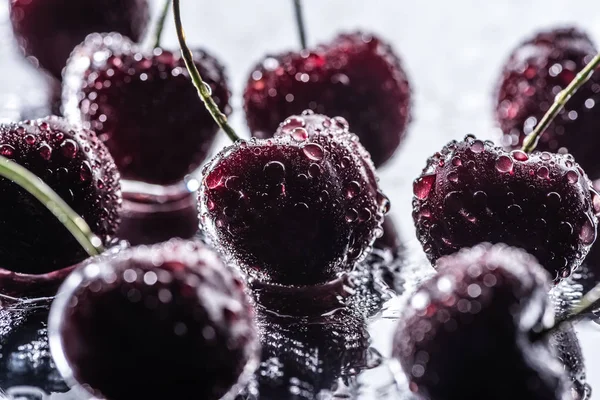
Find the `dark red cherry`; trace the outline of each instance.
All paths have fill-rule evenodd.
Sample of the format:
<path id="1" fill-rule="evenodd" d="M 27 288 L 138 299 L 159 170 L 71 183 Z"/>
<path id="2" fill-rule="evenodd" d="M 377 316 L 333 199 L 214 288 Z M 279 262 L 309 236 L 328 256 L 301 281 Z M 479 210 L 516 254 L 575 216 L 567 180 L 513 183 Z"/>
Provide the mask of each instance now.
<path id="1" fill-rule="evenodd" d="M 593 189 L 587 176 L 570 155 L 538 152 L 528 155 L 518 150 L 507 152 L 489 142 L 478 140 L 468 135 L 462 142 L 453 141 L 429 159 L 421 175 L 414 183 L 413 214 L 418 236 L 429 259 L 434 263 L 442 256 L 451 254 L 463 247 L 469 247 L 483 241 L 521 247 L 535 256 L 557 281 L 567 276 L 580 265 L 596 237 L 597 221 L 593 204 L 599 202 L 598 195 Z"/>
<path id="2" fill-rule="evenodd" d="M 595 46 L 587 34 L 575 28 L 559 28 L 539 32 L 531 38 L 526 40 L 515 49 L 504 67 L 497 95 L 496 117 L 504 134 L 502 144 L 510 149 L 521 148 L 524 137 L 531 132 L 552 104 L 557 94 L 569 84 L 580 70 L 586 65 L 597 52 Z M 584 86 L 577 91 L 541 137 L 536 149 L 543 151 L 571 153 L 592 179 L 600 178 L 600 164 L 595 149 L 600 143 L 597 139 L 600 132 L 600 72 L 597 71 Z"/>
<path id="3" fill-rule="evenodd" d="M 192 83 L 180 54 L 161 49 L 146 53 L 127 39 L 117 34 L 93 34 L 75 49 L 67 65 L 63 90 L 64 113 L 70 120 L 78 122 L 95 131 L 111 151 L 123 178 L 157 184 L 173 184 L 183 179 L 185 175 L 193 171 L 205 160 L 218 131 L 218 127 L 201 101 Z M 216 59 L 202 51 L 195 51 L 196 66 L 211 89 L 214 100 L 225 113 L 230 114 L 228 90 L 223 68 Z"/>
<path id="4" fill-rule="evenodd" d="M 106 244 L 115 233 L 119 223 L 119 212 L 121 205 L 120 179 L 112 158 L 106 148 L 93 132 L 81 129 L 56 116 L 38 120 L 0 125 L 0 155 L 13 160 L 36 175 L 47 184 L 83 218 L 91 228 Z M 11 181 L 1 178 L 0 183 L 2 210 L 0 214 L 0 268 L 20 273 L 43 274 L 74 265 L 87 258 L 87 254 L 70 233 L 44 205 Z"/>
<path id="5" fill-rule="evenodd" d="M 361 32 L 340 35 L 327 45 L 322 45 L 313 50 L 305 50 L 299 53 L 291 52 L 265 58 L 252 70 L 244 94 L 244 100 L 247 122 L 254 136 L 261 138 L 270 138 L 280 122 L 290 115 L 298 114 L 307 108 L 321 114 L 341 116 L 348 120 L 364 146 L 371 155 L 376 166 L 381 165 L 391 157 L 403 138 L 410 118 L 411 97 L 409 83 L 400 61 L 388 44 L 374 35 Z"/>
<path id="6" fill-rule="evenodd" d="M 200 243 L 174 240 L 157 246 L 132 248 L 112 257 L 102 257 L 73 273 L 66 281 L 52 307 L 49 325 L 51 349 L 60 371 L 69 384 L 78 383 L 96 396 L 113 400 L 141 398 L 148 399 L 187 398 L 192 394 L 199 399 L 220 399 L 241 379 L 246 379 L 255 366 L 258 355 L 258 342 L 252 309 L 243 284 L 212 250 Z"/>
<path id="7" fill-rule="evenodd" d="M 387 198 L 379 191 L 373 176 L 373 166 L 358 155 L 355 147 L 361 146 L 355 135 L 348 132 L 347 125 L 324 127 L 318 132 L 308 124 L 305 128 L 299 127 L 271 139 L 255 139 L 239 142 L 226 148 L 205 167 L 199 196 L 201 225 L 215 246 L 230 257 L 252 277 L 262 281 L 288 285 L 310 285 L 331 281 L 339 273 L 352 269 L 355 263 L 364 257 L 376 237 L 380 235 L 383 216 L 389 205 Z"/>
<path id="8" fill-rule="evenodd" d="M 548 327 L 553 321 L 552 305 L 547 296 L 550 284 L 550 277 L 533 257 L 521 250 L 501 244 L 494 245 L 484 244 L 441 259 L 438 263 L 438 274 L 423 284 L 412 297 L 402 316 L 394 338 L 393 355 L 400 363 L 410 382 L 410 389 L 424 399 L 432 400 L 443 399 L 517 399 L 566 400 L 566 375 L 562 366 L 551 350 L 547 338 L 533 340 L 533 332 Z"/>
<path id="9" fill-rule="evenodd" d="M 95 32 L 118 32 L 136 41 L 141 39 L 150 18 L 148 0 L 10 0 L 10 17 L 14 31 L 24 54 L 45 69 L 56 78 L 61 79 L 61 74 L 67 59 L 73 48 L 83 40 L 89 34 Z"/>

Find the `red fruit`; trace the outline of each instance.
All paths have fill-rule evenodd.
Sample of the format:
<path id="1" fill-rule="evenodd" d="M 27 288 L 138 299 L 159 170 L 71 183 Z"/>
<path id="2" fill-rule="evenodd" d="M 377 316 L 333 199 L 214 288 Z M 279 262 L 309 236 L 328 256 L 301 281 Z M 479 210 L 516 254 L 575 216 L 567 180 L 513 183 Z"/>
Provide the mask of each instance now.
<path id="1" fill-rule="evenodd" d="M 339 273 L 352 269 L 356 262 L 366 256 L 367 250 L 381 231 L 380 227 L 384 213 L 389 207 L 389 201 L 379 190 L 373 174 L 373 165 L 359 157 L 356 148 L 362 147 L 355 136 L 336 124 L 317 131 L 308 123 L 305 128 L 299 128 L 271 139 L 241 141 L 225 149 L 205 167 L 199 199 L 202 226 L 215 246 L 230 257 L 252 277 L 262 281 L 287 285 L 312 285 L 333 280 Z"/>
<path id="2" fill-rule="evenodd" d="M 427 165 L 418 179 L 414 183 L 413 216 L 417 230 L 417 235 L 429 259 L 434 263 L 442 256 L 451 254 L 464 247 L 469 247 L 483 241 L 521 247 L 535 256 L 557 281 L 567 276 L 580 265 L 596 237 L 597 221 L 595 214 L 600 208 L 592 208 L 592 203 L 599 203 L 598 194 L 594 191 L 588 178 L 571 156 L 538 152 L 528 155 L 520 151 L 507 152 L 489 142 L 483 142 L 469 135 L 461 142 L 452 141 L 427 161 Z"/>
<path id="3" fill-rule="evenodd" d="M 155 49 L 150 53 L 143 51 L 127 39 L 114 34 L 91 34 L 73 53 L 67 65 L 63 90 L 64 113 L 71 120 L 80 123 L 96 132 L 109 148 L 123 177 L 128 179 L 163 185 L 179 182 L 187 174 L 195 170 L 205 159 L 218 131 L 218 127 L 201 101 L 192 83 L 180 54 L 161 49 Z M 216 59 L 202 51 L 195 51 L 196 64 L 205 81 L 211 88 L 214 100 L 225 113 L 230 114 L 229 94 L 223 68 Z"/>
<path id="4" fill-rule="evenodd" d="M 371 155 L 376 166 L 381 165 L 391 157 L 403 138 L 410 118 L 410 90 L 406 75 L 397 56 L 393 52 L 390 46 L 377 37 L 367 33 L 340 34 L 330 45 L 322 45 L 311 51 L 293 52 L 267 57 L 256 66 L 250 76 L 244 94 L 247 122 L 254 136 L 261 138 L 271 137 L 281 121 L 290 115 L 297 114 L 308 108 L 318 113 L 329 115 L 338 115 L 348 120 L 364 146 Z"/>
<path id="5" fill-rule="evenodd" d="M 482 399 L 499 400 L 503 399 L 558 400 L 566 399 L 566 379 L 564 368 L 550 349 L 547 339 L 533 339 L 535 331 L 549 327 L 552 322 L 552 306 L 547 295 L 550 284 L 549 276 L 533 257 L 518 249 L 501 244 L 495 245 L 484 244 L 441 259 L 438 264 L 438 274 L 423 284 L 413 296 L 404 312 L 395 336 L 393 354 L 408 377 L 411 389 L 424 399 Z"/>
<path id="6" fill-rule="evenodd" d="M 89 34 L 95 32 L 118 32 L 136 41 L 140 40 L 150 19 L 150 12 L 147 0 L 10 0 L 10 17 L 15 34 L 22 50 L 26 56 L 30 57 L 55 77 L 61 80 L 61 73 L 72 50 L 78 44 Z"/>
<path id="7" fill-rule="evenodd" d="M 595 46 L 585 33 L 575 28 L 560 28 L 540 32 L 515 49 L 504 67 L 497 96 L 496 117 L 504 134 L 503 143 L 509 149 L 520 148 L 525 136 L 531 132 L 554 101 L 556 95 L 570 83 L 576 75 L 591 59 L 597 52 Z M 600 176 L 600 165 L 595 149 L 600 143 L 596 141 L 600 132 L 600 72 L 597 71 L 584 86 L 575 93 L 558 116 L 541 136 L 537 149 L 541 151 L 571 153 L 592 179 Z"/>
<path id="8" fill-rule="evenodd" d="M 132 248 L 112 257 L 102 257 L 75 272 L 68 278 L 53 305 L 49 320 L 50 343 L 53 356 L 62 375 L 70 385 L 80 384 L 95 395 L 113 400 L 189 398 L 191 394 L 199 399 L 219 399 L 254 369 L 257 357 L 258 343 L 252 308 L 242 282 L 218 257 L 214 252 L 201 243 L 175 240 L 154 246 Z"/>
<path id="9" fill-rule="evenodd" d="M 112 158 L 104 145 L 96 137 L 94 133 L 79 128 L 57 117 L 48 118 L 5 125 L 0 125 L 0 155 L 13 160 L 36 175 L 46 183 L 82 217 L 106 245 L 117 230 L 121 203 L 120 179 Z M 28 274 L 43 274 L 74 265 L 87 258 L 87 254 L 71 234 L 43 204 L 11 181 L 1 178 L 0 191 L 2 195 L 2 212 L 0 216 L 0 257 L 3 269 Z"/>

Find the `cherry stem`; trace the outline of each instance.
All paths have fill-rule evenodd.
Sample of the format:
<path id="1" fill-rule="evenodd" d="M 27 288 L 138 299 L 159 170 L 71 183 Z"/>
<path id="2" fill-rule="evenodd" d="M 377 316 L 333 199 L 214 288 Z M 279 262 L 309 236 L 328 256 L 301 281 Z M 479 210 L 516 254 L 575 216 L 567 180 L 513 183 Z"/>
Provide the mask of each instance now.
<path id="1" fill-rule="evenodd" d="M 535 128 L 533 132 L 526 137 L 523 143 L 522 150 L 523 152 L 530 153 L 535 149 L 541 136 L 555 118 L 564 107 L 567 102 L 577 91 L 581 87 L 589 80 L 600 63 L 600 54 L 597 54 L 577 75 L 568 86 L 557 95 L 553 104 L 540 121 Z"/>
<path id="2" fill-rule="evenodd" d="M 0 155 L 0 176 L 10 180 L 28 192 L 44 205 L 69 231 L 90 256 L 94 256 L 98 255 L 104 251 L 101 239 L 95 235 L 87 224 L 66 202 L 38 177 L 26 169 L 15 162 Z"/>
<path id="3" fill-rule="evenodd" d="M 161 41 L 162 36 L 166 19 L 167 18 L 172 0 L 165 0 L 164 6 L 157 22 L 156 29 L 154 37 L 155 37 L 154 48 L 160 47 Z"/>
<path id="4" fill-rule="evenodd" d="M 180 0 L 173 0 L 175 25 L 183 59 L 188 70 L 193 83 L 197 90 L 201 99 L 209 112 L 218 125 L 227 135 L 234 142 L 240 139 L 232 127 L 228 123 L 226 115 L 220 111 L 218 107 L 212 98 L 210 88 L 203 80 L 194 62 L 193 55 L 186 42 L 185 37 L 185 33 L 182 25 L 180 7 Z"/>
<path id="5" fill-rule="evenodd" d="M 299 37 L 302 49 L 307 49 L 306 34 L 304 20 L 302 7 L 301 0 L 293 0 L 294 4 L 295 14 Z"/>

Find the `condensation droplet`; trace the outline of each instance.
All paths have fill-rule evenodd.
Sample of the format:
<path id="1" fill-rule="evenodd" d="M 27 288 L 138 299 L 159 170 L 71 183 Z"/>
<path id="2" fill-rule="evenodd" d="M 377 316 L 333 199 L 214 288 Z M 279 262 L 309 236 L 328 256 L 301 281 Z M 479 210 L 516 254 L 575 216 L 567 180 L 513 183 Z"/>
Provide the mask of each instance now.
<path id="1" fill-rule="evenodd" d="M 306 145 L 302 148 L 302 149 L 304 153 L 308 158 L 312 160 L 319 161 L 323 159 L 324 155 L 324 149 L 318 144 L 314 143 L 310 143 Z"/>
<path id="2" fill-rule="evenodd" d="M 573 170 L 568 170 L 565 175 L 568 181 L 568 182 L 573 184 L 577 183 L 579 179 L 579 175 L 577 171 Z"/>
<path id="3" fill-rule="evenodd" d="M 430 175 L 425 175 L 415 180 L 413 184 L 413 192 L 416 197 L 421 200 L 427 199 L 434 184 L 436 179 L 435 173 Z"/>
<path id="4" fill-rule="evenodd" d="M 361 184 L 356 181 L 351 181 L 345 186 L 346 196 L 349 198 L 353 198 L 359 194 L 361 190 Z"/>
<path id="5" fill-rule="evenodd" d="M 12 157 L 15 151 L 15 149 L 13 146 L 6 144 L 2 144 L 4 145 L 0 145 L 0 155 L 1 155 L 8 158 Z"/>
<path id="6" fill-rule="evenodd" d="M 520 150 L 513 150 L 511 153 L 512 156 L 515 160 L 520 161 L 527 161 L 529 158 L 529 156 L 524 152 Z"/>
<path id="7" fill-rule="evenodd" d="M 308 137 L 308 133 L 306 129 L 302 128 L 295 128 L 292 132 L 291 134 L 293 139 L 299 142 L 305 141 Z"/>
<path id="8" fill-rule="evenodd" d="M 584 245 L 589 245 L 593 244 L 596 238 L 596 227 L 589 217 L 588 217 L 584 223 L 580 231 L 579 236 L 580 239 Z"/>
<path id="9" fill-rule="evenodd" d="M 505 155 L 502 155 L 496 160 L 495 164 L 496 170 L 502 173 L 511 173 L 513 169 L 513 162 L 511 158 Z"/>
<path id="10" fill-rule="evenodd" d="M 475 140 L 470 146 L 470 150 L 474 153 L 480 153 L 484 150 L 485 146 L 484 142 L 483 142 L 480 140 Z"/>
<path id="11" fill-rule="evenodd" d="M 549 170 L 547 167 L 543 166 L 536 171 L 536 174 L 539 178 L 546 179 L 549 177 Z"/>

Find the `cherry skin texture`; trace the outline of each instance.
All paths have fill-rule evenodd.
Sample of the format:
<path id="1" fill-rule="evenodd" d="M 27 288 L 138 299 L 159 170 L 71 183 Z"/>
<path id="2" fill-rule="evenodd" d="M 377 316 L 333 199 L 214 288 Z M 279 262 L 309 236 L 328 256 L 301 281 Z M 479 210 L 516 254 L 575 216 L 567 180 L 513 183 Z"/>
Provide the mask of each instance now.
<path id="1" fill-rule="evenodd" d="M 462 142 L 453 141 L 429 159 L 420 177 L 414 182 L 413 215 L 418 236 L 429 259 L 433 264 L 442 256 L 451 254 L 464 247 L 471 247 L 482 241 L 501 243 L 521 247 L 535 256 L 557 282 L 568 275 L 580 265 L 596 237 L 597 221 L 592 204 L 597 204 L 599 200 L 588 178 L 570 155 L 534 152 L 528 155 L 520 151 L 507 152 L 489 142 L 484 142 L 468 135 Z"/>
<path id="2" fill-rule="evenodd" d="M 329 44 L 297 53 L 292 52 L 266 57 L 251 72 L 244 94 L 244 103 L 248 125 L 254 136 L 261 138 L 269 138 L 280 123 L 289 115 L 298 114 L 308 107 L 319 114 L 338 115 L 347 119 L 363 145 L 371 155 L 376 166 L 381 165 L 391 157 L 403 139 L 410 119 L 411 93 L 406 75 L 399 59 L 388 44 L 374 35 L 362 32 L 341 34 Z"/>
<path id="3" fill-rule="evenodd" d="M 185 175 L 195 170 L 206 158 L 218 131 L 218 127 L 198 96 L 179 53 L 156 48 L 152 53 L 145 52 L 127 39 L 117 34 L 93 34 L 74 50 L 66 68 L 63 89 L 64 113 L 69 119 L 95 131 L 106 144 L 114 158 L 123 178 L 155 184 L 167 185 L 181 181 Z M 207 84 L 211 87 L 212 95 L 221 110 L 227 114 L 231 111 L 228 103 L 230 95 L 222 65 L 213 57 L 202 51 L 196 51 L 194 56 L 196 65 Z"/>
<path id="4" fill-rule="evenodd" d="M 119 212 L 122 202 L 119 176 L 112 157 L 104 145 L 93 132 L 81 129 L 59 117 L 50 117 L 42 119 L 10 124 L 0 125 L 0 155 L 10 159 L 29 170 L 48 185 L 85 220 L 95 234 L 107 244 L 116 232 L 119 222 Z M 32 274 L 43 274 L 74 265 L 87 258 L 87 254 L 71 234 L 44 205 L 20 187 L 6 179 L 0 177 L 0 190 L 2 201 L 2 212 L 0 216 L 0 268 L 16 272 Z"/>
<path id="5" fill-rule="evenodd" d="M 497 95 L 496 117 L 504 135 L 502 142 L 508 149 L 520 148 L 525 136 L 531 132 L 552 104 L 559 91 L 567 87 L 577 74 L 592 58 L 597 52 L 596 47 L 587 34 L 576 28 L 558 28 L 540 32 L 525 41 L 514 50 L 504 67 Z M 573 95 L 564 108 L 541 136 L 537 149 L 541 151 L 571 153 L 592 179 L 600 178 L 600 163 L 595 150 L 600 144 L 600 71 L 596 71 L 587 83 Z"/>
<path id="6" fill-rule="evenodd" d="M 52 308 L 50 319 L 50 328 L 57 326 L 62 351 L 76 381 L 111 400 L 142 398 L 149 399 L 188 398 L 191 393 L 198 399 L 216 400 L 222 397 L 252 365 L 258 354 L 257 336 L 253 318 L 254 313 L 241 280 L 220 259 L 214 252 L 201 243 L 173 240 L 159 245 L 132 248 L 112 257 L 103 257 L 76 272 L 65 283 L 64 289 L 76 284 L 66 301 L 64 310 Z M 52 351 L 55 357 L 57 349 L 53 346 Z"/>
<path id="7" fill-rule="evenodd" d="M 318 132 L 310 126 L 295 128 L 272 139 L 253 139 L 249 141 L 240 141 L 222 151 L 204 169 L 199 198 L 201 227 L 215 246 L 242 267 L 250 277 L 266 282 L 296 286 L 311 285 L 331 281 L 340 273 L 352 269 L 355 263 L 365 256 L 376 237 L 382 233 L 380 225 L 390 202 L 378 189 L 373 173 L 374 168 L 370 161 L 361 158 L 355 149 L 362 146 L 355 135 L 349 133 L 347 123 L 338 125 L 327 119 L 328 126 L 322 126 Z"/>
<path id="8" fill-rule="evenodd" d="M 118 32 L 136 41 L 141 39 L 150 18 L 150 12 L 147 0 L 10 0 L 10 19 L 21 49 L 26 56 L 35 58 L 41 67 L 45 69 L 57 79 L 61 79 L 61 73 L 72 50 L 89 34 L 95 32 Z"/>
<path id="9" fill-rule="evenodd" d="M 426 400 L 449 399 L 512 399 L 566 400 L 566 377 L 562 366 L 551 350 L 547 339 L 532 340 L 533 329 L 552 326 L 552 305 L 546 296 L 550 286 L 550 277 L 533 257 L 521 250 L 501 244 L 493 245 L 485 244 L 439 259 L 437 275 L 422 284 L 410 301 L 401 318 L 394 340 L 393 355 L 400 363 L 410 382 L 410 389 Z"/>

